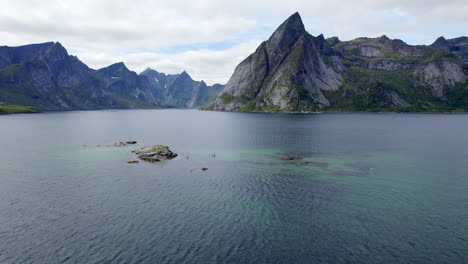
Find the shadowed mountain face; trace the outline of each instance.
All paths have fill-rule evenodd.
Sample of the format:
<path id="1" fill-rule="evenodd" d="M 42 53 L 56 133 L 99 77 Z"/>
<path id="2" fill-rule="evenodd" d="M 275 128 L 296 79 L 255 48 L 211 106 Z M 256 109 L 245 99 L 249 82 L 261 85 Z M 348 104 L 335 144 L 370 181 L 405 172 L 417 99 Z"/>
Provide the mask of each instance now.
<path id="1" fill-rule="evenodd" d="M 33 106 L 43 110 L 105 109 L 110 108 L 144 108 L 167 107 L 189 107 L 204 106 L 218 94 L 210 94 L 214 91 L 220 92 L 220 88 L 207 87 L 205 83 L 193 81 L 187 73 L 168 75 L 154 71 L 158 78 L 150 77 L 151 69 L 147 70 L 140 75 L 130 70 L 122 63 L 117 63 L 98 70 L 90 69 L 76 57 L 69 55 L 65 49 L 60 43 L 48 42 L 48 43 L 28 45 L 19 47 L 0 47 L 0 102 L 12 104 Z M 164 81 L 163 86 L 156 82 L 160 80 Z"/>
<path id="2" fill-rule="evenodd" d="M 239 64 L 223 91 L 210 106 L 209 109 L 230 111 L 282 111 L 305 112 L 320 110 L 329 111 L 468 111 L 468 87 L 467 78 L 468 70 L 467 61 L 468 43 L 466 37 L 448 40 L 440 38 L 430 46 L 411 46 L 400 40 L 392 40 L 385 36 L 378 38 L 360 38 L 349 41 L 341 41 L 336 37 L 325 39 L 322 35 L 315 37 L 306 32 L 299 14 L 295 13 L 282 24 L 278 28 L 269 39 L 261 44 L 256 51 Z"/>
<path id="3" fill-rule="evenodd" d="M 139 75 L 144 77 L 149 81 L 154 93 L 161 102 L 163 107 L 178 107 L 182 108 L 207 106 L 219 93 L 223 89 L 223 85 L 216 84 L 208 87 L 204 81 L 194 81 L 185 71 L 180 74 L 167 75 L 163 73 L 160 73 L 150 68 L 148 68 Z"/>

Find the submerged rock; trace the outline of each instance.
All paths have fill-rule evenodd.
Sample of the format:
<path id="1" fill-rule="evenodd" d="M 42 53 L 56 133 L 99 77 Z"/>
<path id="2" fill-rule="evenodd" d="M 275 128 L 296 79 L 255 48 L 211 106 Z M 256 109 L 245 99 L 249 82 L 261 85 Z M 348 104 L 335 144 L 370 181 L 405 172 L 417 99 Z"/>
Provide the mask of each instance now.
<path id="1" fill-rule="evenodd" d="M 140 162 L 138 161 L 128 161 L 125 163 L 130 164 L 137 164 Z"/>
<path id="2" fill-rule="evenodd" d="M 166 160 L 172 159 L 178 156 L 177 154 L 172 152 L 169 148 L 168 146 L 158 145 L 152 145 L 154 146 L 150 146 L 144 147 L 138 150 L 132 151 L 132 153 L 135 153 L 140 159 L 151 162 L 158 162 Z"/>
<path id="3" fill-rule="evenodd" d="M 301 157 L 293 156 L 281 156 L 280 159 L 283 160 L 288 160 L 288 161 L 301 159 Z"/>
<path id="4" fill-rule="evenodd" d="M 114 142 L 114 146 L 121 146 L 132 145 L 137 144 L 137 141 L 131 140 L 130 141 L 115 143 Z"/>
<path id="5" fill-rule="evenodd" d="M 200 169 L 203 171 L 209 170 L 207 169 L 209 168 L 204 168 L 206 167 Z"/>

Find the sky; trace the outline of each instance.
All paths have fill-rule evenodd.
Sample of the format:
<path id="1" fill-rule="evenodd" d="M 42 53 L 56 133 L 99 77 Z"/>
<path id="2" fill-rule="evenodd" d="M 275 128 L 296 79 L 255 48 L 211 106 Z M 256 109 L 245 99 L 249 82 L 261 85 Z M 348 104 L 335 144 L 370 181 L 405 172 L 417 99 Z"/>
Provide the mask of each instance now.
<path id="1" fill-rule="evenodd" d="M 330 0 L 254 0 L 223 1 L 219 0 L 152 0 L 0 0 L 0 45 L 15 46 L 52 41 L 59 41 L 67 50 L 92 68 L 97 69 L 118 62 L 124 62 L 130 70 L 140 72 L 149 67 L 168 74 L 181 73 L 184 69 L 196 80 L 205 80 L 208 84 L 226 83 L 237 65 L 257 48 L 262 41 L 267 39 L 280 24 L 296 11 L 300 13 L 307 31 L 315 36 L 322 34 L 326 37 L 338 36 L 342 41 L 362 37 L 377 37 L 385 34 L 391 38 L 401 39 L 410 44 L 431 44 L 439 36 L 450 38 L 468 35 L 468 0 L 350 0 L 346 1 Z"/>

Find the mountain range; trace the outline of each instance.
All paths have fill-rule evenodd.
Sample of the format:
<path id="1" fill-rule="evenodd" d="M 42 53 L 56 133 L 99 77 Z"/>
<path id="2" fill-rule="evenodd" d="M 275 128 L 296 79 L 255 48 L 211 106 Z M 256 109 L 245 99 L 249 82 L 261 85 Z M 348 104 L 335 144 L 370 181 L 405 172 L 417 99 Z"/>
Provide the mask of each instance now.
<path id="1" fill-rule="evenodd" d="M 96 70 L 90 68 L 82 62 L 75 56 L 69 55 L 65 48 L 58 42 L 49 42 L 45 43 L 13 47 L 4 46 L 0 47 L 0 103 L 30 106 L 43 110 L 66 110 L 120 108 L 136 108 L 177 107 L 181 108 L 206 106 L 222 90 L 223 86 L 218 84 L 210 87 L 203 82 L 194 81 L 185 71 L 180 74 L 167 75 L 148 68 L 140 74 L 131 71 L 121 62 Z"/>
<path id="2" fill-rule="evenodd" d="M 239 64 L 223 90 L 207 109 L 226 111 L 274 111 L 297 112 L 332 111 L 421 111 L 425 112 L 440 111 L 468 111 L 468 37 L 463 37 L 452 39 L 439 38 L 431 45 L 409 45 L 398 39 L 389 39 L 386 35 L 376 38 L 359 38 L 344 42 L 335 37 L 325 39 L 323 35 L 315 37 L 306 31 L 299 13 L 295 13 L 279 26 L 277 30 L 249 56 Z"/>
<path id="3" fill-rule="evenodd" d="M 468 36 L 451 39 L 439 38 L 431 45 L 409 45 L 398 39 L 391 39 L 384 35 L 377 38 L 359 38 L 343 42 L 337 37 L 326 38 L 322 35 L 313 36 L 306 31 L 299 13 L 295 13 L 279 26 L 269 39 L 261 43 L 254 53 L 240 63 L 225 86 L 218 84 L 209 86 L 203 81 L 194 81 L 186 71 L 179 74 L 165 74 L 149 68 L 138 74 L 129 70 L 122 61 L 98 70 L 89 68 L 75 56 L 69 55 L 66 49 L 58 42 L 51 42 L 14 47 L 0 46 L 0 104 L 28 106 L 43 110 L 61 110 L 127 108 L 181 108 L 204 107 L 209 110 L 236 111 L 303 112 L 328 111 L 404 111 L 413 112 L 468 111 Z"/>

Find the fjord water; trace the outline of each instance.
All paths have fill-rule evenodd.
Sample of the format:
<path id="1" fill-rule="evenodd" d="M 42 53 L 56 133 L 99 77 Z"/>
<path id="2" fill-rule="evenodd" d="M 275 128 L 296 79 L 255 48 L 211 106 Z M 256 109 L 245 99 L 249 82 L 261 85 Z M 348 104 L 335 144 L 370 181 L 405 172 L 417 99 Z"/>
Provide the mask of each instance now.
<path id="1" fill-rule="evenodd" d="M 0 116 L 0 263 L 468 263 L 468 115 L 432 114 L 282 114 L 209 112 L 193 110 L 121 110 L 117 111 L 86 111 Z M 130 151 L 149 144 L 167 144 L 180 157 L 158 164 L 142 162 L 136 165 L 124 163 L 137 158 Z M 139 145 L 122 147 L 106 146 L 125 140 L 137 140 Z"/>

